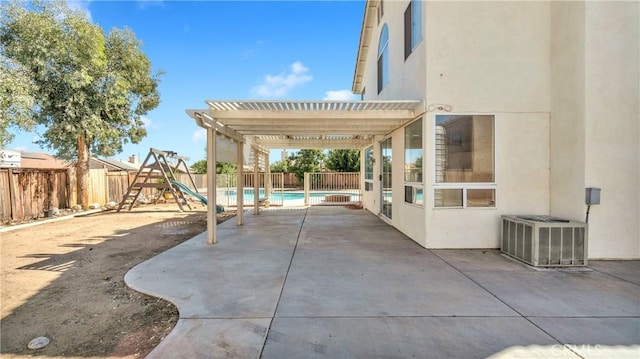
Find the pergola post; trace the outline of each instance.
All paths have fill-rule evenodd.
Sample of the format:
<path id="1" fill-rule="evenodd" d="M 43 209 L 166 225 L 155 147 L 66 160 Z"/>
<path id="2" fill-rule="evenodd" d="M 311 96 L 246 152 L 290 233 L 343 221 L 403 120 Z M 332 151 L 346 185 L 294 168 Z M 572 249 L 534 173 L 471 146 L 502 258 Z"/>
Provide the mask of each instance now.
<path id="1" fill-rule="evenodd" d="M 217 242 L 216 233 L 217 222 L 216 213 L 216 185 L 217 187 L 216 178 L 216 131 L 214 127 L 209 127 L 207 130 L 207 204 L 207 243 L 214 244 Z"/>
<path id="2" fill-rule="evenodd" d="M 254 148 L 254 215 L 259 215 L 259 190 L 260 186 L 259 179 L 259 157 L 260 151 L 256 148 Z"/>
<path id="3" fill-rule="evenodd" d="M 270 197 L 272 185 L 270 167 L 269 156 L 269 152 L 265 152 L 265 191 L 266 205 L 270 205 Z"/>
<path id="4" fill-rule="evenodd" d="M 243 225 L 244 221 L 243 213 L 244 203 L 244 161 L 243 154 L 244 147 L 242 142 L 237 142 L 237 178 L 236 201 L 236 211 L 237 225 Z"/>

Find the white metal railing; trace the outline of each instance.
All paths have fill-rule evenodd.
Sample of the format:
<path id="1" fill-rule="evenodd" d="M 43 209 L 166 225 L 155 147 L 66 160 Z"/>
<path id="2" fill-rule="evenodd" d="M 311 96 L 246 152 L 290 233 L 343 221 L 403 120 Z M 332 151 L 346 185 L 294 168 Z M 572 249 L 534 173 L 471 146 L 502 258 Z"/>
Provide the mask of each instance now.
<path id="1" fill-rule="evenodd" d="M 341 205 L 361 201 L 361 172 L 323 172 L 321 173 L 304 173 L 304 188 L 290 188 L 287 175 L 282 173 L 270 173 L 271 183 L 269 197 L 265 193 L 265 174 L 260 172 L 258 178 L 259 198 L 261 202 L 268 197 L 270 206 L 334 205 Z M 217 191 L 217 204 L 227 207 L 237 207 L 237 177 L 235 173 L 216 175 Z M 244 186 L 243 203 L 248 208 L 254 205 L 254 172 L 244 172 Z M 200 192 L 205 192 L 206 175 L 194 175 L 194 179 Z"/>
<path id="2" fill-rule="evenodd" d="M 304 182 L 304 205 L 318 205 L 322 204 L 329 205 L 343 205 L 349 203 L 357 202 L 361 200 L 361 172 L 324 172 L 320 173 L 305 173 Z"/>
<path id="3" fill-rule="evenodd" d="M 285 205 L 284 200 L 284 177 L 282 173 L 270 173 L 271 185 L 271 189 L 268 197 L 265 193 L 265 173 L 259 173 L 258 180 L 258 186 L 259 200 L 262 201 L 268 198 L 270 205 L 281 206 Z M 226 206 L 237 206 L 237 174 L 232 173 L 228 174 L 218 174 L 216 179 L 217 183 L 217 203 Z M 254 206 L 254 173 L 250 172 L 244 172 L 243 206 Z"/>

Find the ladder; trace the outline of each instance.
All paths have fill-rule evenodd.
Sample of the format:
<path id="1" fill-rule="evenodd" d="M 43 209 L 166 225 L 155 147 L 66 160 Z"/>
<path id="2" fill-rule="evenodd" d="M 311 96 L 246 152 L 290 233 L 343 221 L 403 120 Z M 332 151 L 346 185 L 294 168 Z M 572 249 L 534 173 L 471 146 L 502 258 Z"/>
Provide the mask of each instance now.
<path id="1" fill-rule="evenodd" d="M 155 188 L 159 191 L 154 203 L 155 205 L 161 197 L 166 193 L 170 193 L 175 200 L 181 211 L 187 209 L 192 210 L 191 206 L 182 192 L 171 182 L 176 178 L 175 173 L 181 168 L 186 172 L 193 188 L 197 191 L 195 183 L 185 162 L 189 158 L 178 156 L 174 151 L 164 151 L 151 148 L 148 154 L 123 197 L 117 209 L 118 212 L 128 204 L 128 210 L 130 211 L 138 199 L 144 188 Z M 173 166 L 169 164 L 169 158 L 178 162 Z"/>

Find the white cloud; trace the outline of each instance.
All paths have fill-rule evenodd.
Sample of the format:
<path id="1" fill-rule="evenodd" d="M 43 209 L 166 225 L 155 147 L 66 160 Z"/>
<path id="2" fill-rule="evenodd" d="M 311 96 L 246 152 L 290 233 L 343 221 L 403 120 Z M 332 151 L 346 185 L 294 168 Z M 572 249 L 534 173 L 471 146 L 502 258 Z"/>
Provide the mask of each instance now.
<path id="1" fill-rule="evenodd" d="M 253 94 L 263 98 L 277 98 L 286 96 L 290 91 L 297 87 L 299 87 L 312 80 L 313 78 L 309 73 L 309 69 L 303 65 L 301 61 L 297 61 L 292 64 L 284 71 L 275 75 L 266 74 L 262 83 L 252 88 L 252 92 Z"/>
<path id="2" fill-rule="evenodd" d="M 207 130 L 202 128 L 195 131 L 194 132 L 192 136 L 192 142 L 205 142 L 207 137 Z"/>
<path id="3" fill-rule="evenodd" d="M 326 91 L 323 100 L 338 101 L 347 101 L 356 100 L 358 99 L 358 95 L 353 94 L 351 90 L 345 89 L 341 90 L 331 91 Z"/>
<path id="4" fill-rule="evenodd" d="M 88 19 L 92 22 L 92 15 L 89 9 L 89 5 L 92 0 L 67 0 L 67 5 L 70 9 L 84 12 Z"/>
<path id="5" fill-rule="evenodd" d="M 138 0 L 138 7 L 141 9 L 146 9 L 153 6 L 164 6 L 164 4 L 163 0 Z"/>
<path id="6" fill-rule="evenodd" d="M 143 123 L 145 128 L 149 129 L 152 125 L 152 123 L 153 123 L 151 119 L 145 116 L 142 116 L 141 119 Z"/>

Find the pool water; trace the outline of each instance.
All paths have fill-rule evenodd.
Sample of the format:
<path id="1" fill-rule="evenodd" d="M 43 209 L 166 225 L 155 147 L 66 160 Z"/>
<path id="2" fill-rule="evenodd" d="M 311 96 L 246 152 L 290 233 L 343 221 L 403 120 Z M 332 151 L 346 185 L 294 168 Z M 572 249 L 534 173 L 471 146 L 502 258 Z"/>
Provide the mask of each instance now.
<path id="1" fill-rule="evenodd" d="M 272 192 L 270 198 L 271 201 L 296 200 L 304 199 L 304 192 Z M 359 195 L 355 193 L 331 192 L 312 192 L 308 195 L 313 198 L 321 197 L 323 198 L 328 195 L 337 194 L 355 196 Z M 244 198 L 253 198 L 254 194 L 254 189 L 244 189 Z M 236 197 L 236 190 L 229 190 L 225 191 L 225 195 L 232 199 Z M 259 192 L 259 197 L 262 198 L 264 197 L 264 191 L 262 188 Z"/>

